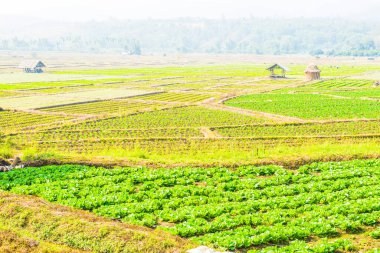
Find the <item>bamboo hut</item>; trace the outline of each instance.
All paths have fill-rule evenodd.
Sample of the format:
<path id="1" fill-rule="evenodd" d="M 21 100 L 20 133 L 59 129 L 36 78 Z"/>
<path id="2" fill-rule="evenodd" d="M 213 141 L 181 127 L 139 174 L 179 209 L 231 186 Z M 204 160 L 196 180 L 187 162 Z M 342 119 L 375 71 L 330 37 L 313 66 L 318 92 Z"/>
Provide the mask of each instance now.
<path id="1" fill-rule="evenodd" d="M 286 74 L 289 70 L 288 68 L 282 65 L 278 64 L 275 64 L 266 69 L 269 71 L 270 71 L 270 77 L 273 78 L 285 78 Z M 280 73 L 277 72 L 280 71 Z"/>
<path id="2" fill-rule="evenodd" d="M 25 61 L 20 64 L 19 67 L 21 69 L 26 73 L 43 73 L 43 68 L 46 67 L 44 63 L 42 61 L 36 60 L 28 60 L 30 61 Z"/>

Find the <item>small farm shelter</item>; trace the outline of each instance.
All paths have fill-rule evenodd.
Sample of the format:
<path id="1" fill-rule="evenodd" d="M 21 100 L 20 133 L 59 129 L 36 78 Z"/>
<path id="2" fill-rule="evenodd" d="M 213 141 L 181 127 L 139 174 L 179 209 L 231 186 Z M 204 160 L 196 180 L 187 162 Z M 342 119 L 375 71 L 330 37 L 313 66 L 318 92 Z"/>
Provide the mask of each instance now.
<path id="1" fill-rule="evenodd" d="M 321 71 L 318 67 L 318 66 L 314 64 L 309 64 L 305 71 L 306 79 L 311 81 L 312 80 L 319 80 L 320 78 Z"/>
<path id="2" fill-rule="evenodd" d="M 20 64 L 19 67 L 21 70 L 22 68 L 25 73 L 43 73 L 43 68 L 47 66 L 41 61 L 39 60 L 28 60 L 30 61 L 25 61 Z"/>
<path id="3" fill-rule="evenodd" d="M 270 77 L 273 78 L 285 78 L 286 72 L 290 71 L 289 70 L 288 68 L 282 65 L 278 64 L 275 64 L 268 68 L 267 67 L 268 72 L 269 70 L 271 74 Z M 277 72 L 280 71 L 280 73 Z"/>

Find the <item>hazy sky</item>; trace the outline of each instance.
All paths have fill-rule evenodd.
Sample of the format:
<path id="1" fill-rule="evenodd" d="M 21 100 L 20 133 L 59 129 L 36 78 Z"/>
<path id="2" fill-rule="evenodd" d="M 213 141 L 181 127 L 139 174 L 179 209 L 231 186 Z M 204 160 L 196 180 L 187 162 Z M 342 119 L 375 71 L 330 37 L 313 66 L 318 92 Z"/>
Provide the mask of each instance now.
<path id="1" fill-rule="evenodd" d="M 106 19 L 110 18 L 129 19 L 158 18 L 193 17 L 198 17 L 219 18 L 223 16 L 227 18 L 250 17 L 248 16 L 263 17 L 324 17 L 328 16 L 337 17 L 368 18 L 377 18 L 380 7 L 380 0 L 270 0 L 272 1 L 264 0 L 12 0 L 10 1 L 2 1 L 0 11 L 0 15 L 18 15 L 32 17 L 40 17 L 49 19 L 62 20 L 82 21 L 92 19 Z"/>

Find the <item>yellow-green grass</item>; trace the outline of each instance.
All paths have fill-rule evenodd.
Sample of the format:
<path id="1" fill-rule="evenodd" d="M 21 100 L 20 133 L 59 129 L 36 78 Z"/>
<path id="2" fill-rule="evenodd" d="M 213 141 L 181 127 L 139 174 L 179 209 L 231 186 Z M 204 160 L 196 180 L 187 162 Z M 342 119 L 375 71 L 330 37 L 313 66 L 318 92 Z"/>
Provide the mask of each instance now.
<path id="1" fill-rule="evenodd" d="M 133 253 L 142 252 L 146 253 L 151 252 L 183 252 L 195 245 L 162 231 L 155 231 L 141 227 L 129 225 L 107 219 L 97 217 L 87 212 L 77 211 L 73 209 L 52 204 L 35 197 L 30 197 L 0 192 L 0 248 L 5 250 L 0 252 L 129 252 Z"/>
<path id="2" fill-rule="evenodd" d="M 32 237 L 34 236 L 26 236 L 24 231 L 19 231 L 15 232 L 15 229 L 6 227 L 0 224 L 0 252 L 7 253 L 25 252 L 30 253 L 39 253 L 43 252 L 56 253 L 77 253 L 90 252 L 88 251 L 80 250 L 76 249 L 63 245 L 57 244 L 43 240 L 37 240 Z"/>

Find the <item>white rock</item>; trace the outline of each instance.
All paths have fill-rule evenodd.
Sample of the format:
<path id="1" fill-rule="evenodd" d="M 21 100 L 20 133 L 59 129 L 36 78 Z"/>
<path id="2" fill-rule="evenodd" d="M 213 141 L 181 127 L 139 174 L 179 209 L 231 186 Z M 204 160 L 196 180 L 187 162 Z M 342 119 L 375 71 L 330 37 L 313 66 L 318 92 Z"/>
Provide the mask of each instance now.
<path id="1" fill-rule="evenodd" d="M 194 249 L 188 250 L 187 253 L 217 253 L 214 250 L 205 246 L 200 246 Z"/>
<path id="2" fill-rule="evenodd" d="M 200 246 L 194 249 L 188 250 L 187 253 L 221 253 L 223 252 L 219 252 L 205 246 Z M 224 252 L 227 253 L 229 252 Z"/>

